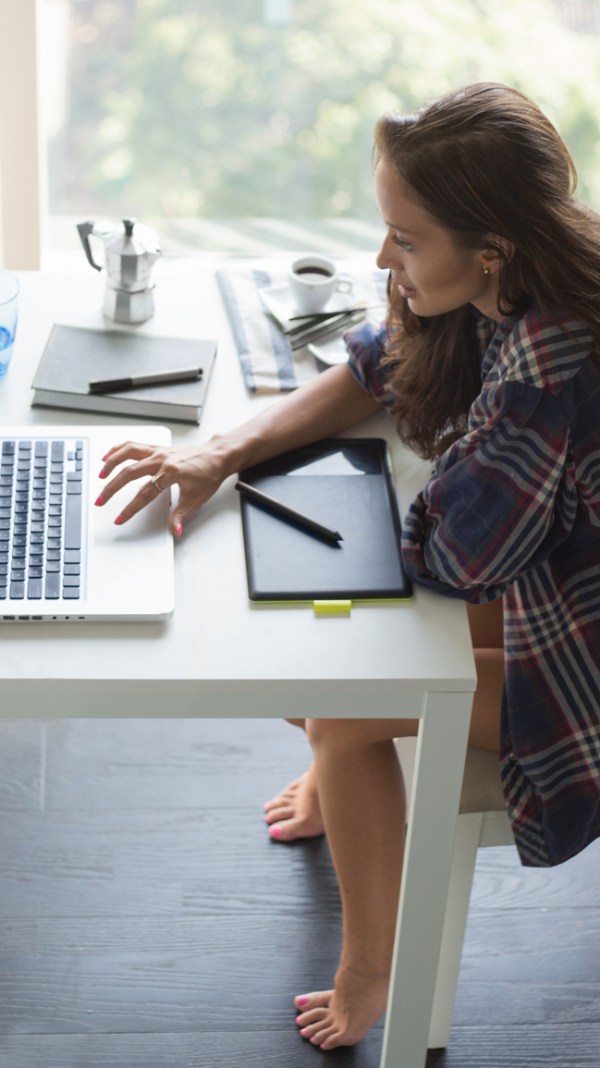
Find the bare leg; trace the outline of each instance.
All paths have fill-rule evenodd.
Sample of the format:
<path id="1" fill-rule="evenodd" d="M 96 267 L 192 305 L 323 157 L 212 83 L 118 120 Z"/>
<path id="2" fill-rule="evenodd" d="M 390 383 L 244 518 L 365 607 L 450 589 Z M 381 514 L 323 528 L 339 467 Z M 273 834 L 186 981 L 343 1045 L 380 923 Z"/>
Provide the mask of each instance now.
<path id="1" fill-rule="evenodd" d="M 503 604 L 501 599 L 486 605 L 471 605 L 467 606 L 477 672 L 477 685 L 474 697 L 469 740 L 470 745 L 495 751 L 499 751 L 500 739 L 500 709 L 504 676 Z"/>
<path id="2" fill-rule="evenodd" d="M 404 786 L 392 739 L 400 734 L 406 721 L 311 720 L 306 726 L 313 749 L 322 811 L 342 896 L 343 948 L 333 990 L 298 997 L 294 1003 L 301 1011 L 296 1020 L 304 1037 L 324 1049 L 357 1043 L 385 1011 L 404 845 L 405 811 Z"/>
<path id="3" fill-rule="evenodd" d="M 385 1010 L 403 855 L 405 815 L 403 783 L 392 738 L 417 732 L 418 721 L 398 720 L 309 720 L 305 726 L 314 754 L 319 800 L 340 887 L 343 915 L 343 948 L 333 990 L 298 996 L 294 1001 L 300 1012 L 296 1020 L 303 1036 L 325 1050 L 358 1042 Z M 478 658 L 479 681 L 477 698 L 474 702 L 471 743 L 498 749 L 502 650 L 489 645 Z M 498 620 L 498 607 L 486 606 L 478 620 L 476 611 L 471 624 L 476 629 Z M 492 631 L 486 631 L 486 642 L 492 639 Z"/>

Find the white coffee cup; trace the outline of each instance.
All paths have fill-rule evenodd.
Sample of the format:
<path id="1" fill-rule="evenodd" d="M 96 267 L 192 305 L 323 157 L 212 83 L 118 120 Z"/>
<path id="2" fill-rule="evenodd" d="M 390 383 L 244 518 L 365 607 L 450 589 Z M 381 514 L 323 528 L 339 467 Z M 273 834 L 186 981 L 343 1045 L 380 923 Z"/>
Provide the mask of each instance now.
<path id="1" fill-rule="evenodd" d="M 298 258 L 292 263 L 289 274 L 289 284 L 295 309 L 301 314 L 312 314 L 323 310 L 335 292 L 351 292 L 352 282 L 350 278 L 340 274 L 335 263 L 326 257 L 309 253 Z"/>

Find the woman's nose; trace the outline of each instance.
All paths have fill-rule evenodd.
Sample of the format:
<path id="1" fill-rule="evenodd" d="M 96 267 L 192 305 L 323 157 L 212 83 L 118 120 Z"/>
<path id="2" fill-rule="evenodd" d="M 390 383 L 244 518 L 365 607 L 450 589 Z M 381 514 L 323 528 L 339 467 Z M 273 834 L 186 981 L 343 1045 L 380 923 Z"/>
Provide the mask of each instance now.
<path id="1" fill-rule="evenodd" d="M 381 269 L 389 269 L 396 265 L 391 256 L 391 242 L 389 236 L 386 235 L 382 243 L 376 258 L 376 264 Z"/>

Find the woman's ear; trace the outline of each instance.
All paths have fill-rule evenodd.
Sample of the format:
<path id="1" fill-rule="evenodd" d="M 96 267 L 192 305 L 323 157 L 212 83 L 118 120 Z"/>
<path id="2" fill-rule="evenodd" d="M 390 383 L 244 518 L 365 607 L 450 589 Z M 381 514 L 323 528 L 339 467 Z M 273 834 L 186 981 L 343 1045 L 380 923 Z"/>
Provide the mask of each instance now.
<path id="1" fill-rule="evenodd" d="M 482 268 L 486 274 L 496 273 L 502 266 L 511 261 L 515 253 L 515 245 L 506 239 L 495 235 L 488 235 L 489 244 L 481 251 Z"/>

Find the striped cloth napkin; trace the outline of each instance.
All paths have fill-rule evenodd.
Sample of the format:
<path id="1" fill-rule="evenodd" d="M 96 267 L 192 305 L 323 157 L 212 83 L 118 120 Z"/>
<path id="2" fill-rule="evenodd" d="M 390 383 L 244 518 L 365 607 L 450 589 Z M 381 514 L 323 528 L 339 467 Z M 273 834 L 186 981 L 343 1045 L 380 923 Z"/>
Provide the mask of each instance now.
<path id="1" fill-rule="evenodd" d="M 290 265 L 286 259 L 276 259 L 245 261 L 236 260 L 216 270 L 216 277 L 228 316 L 238 353 L 246 386 L 253 393 L 273 393 L 289 391 L 319 373 L 314 358 L 306 347 L 293 352 L 287 339 L 274 318 L 268 314 L 260 295 L 259 289 L 285 285 Z M 353 305 L 360 304 L 385 303 L 387 273 L 376 268 L 373 253 L 350 259 L 336 260 L 340 272 L 353 280 L 353 289 L 349 299 Z M 380 307 L 373 315 L 378 322 L 384 318 L 384 308 Z"/>

